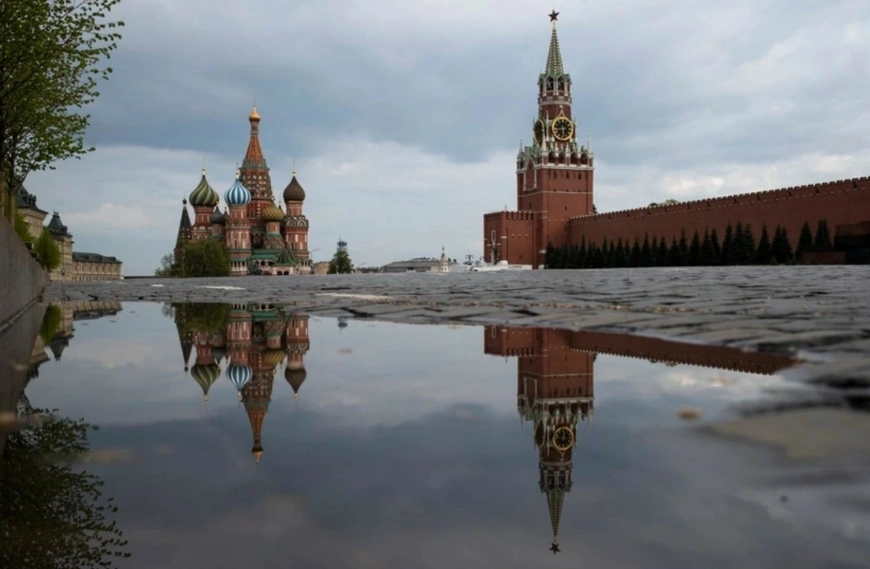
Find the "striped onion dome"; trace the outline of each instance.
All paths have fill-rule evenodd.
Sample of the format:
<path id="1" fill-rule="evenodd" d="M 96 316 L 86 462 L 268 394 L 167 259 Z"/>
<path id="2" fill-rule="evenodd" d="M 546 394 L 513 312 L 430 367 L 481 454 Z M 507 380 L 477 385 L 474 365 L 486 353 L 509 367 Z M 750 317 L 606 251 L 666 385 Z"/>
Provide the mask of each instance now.
<path id="1" fill-rule="evenodd" d="M 195 364 L 191 369 L 191 374 L 194 379 L 201 387 L 206 401 L 208 400 L 208 392 L 211 386 L 216 382 L 220 375 L 220 368 L 217 364 L 211 363 L 213 364 Z"/>
<path id="2" fill-rule="evenodd" d="M 240 366 L 230 364 L 226 370 L 226 375 L 240 393 L 245 386 L 252 378 L 252 369 L 246 365 Z"/>
<path id="3" fill-rule="evenodd" d="M 219 201 L 219 194 L 211 187 L 206 178 L 205 168 L 202 169 L 202 177 L 199 183 L 189 196 L 189 201 L 192 206 L 197 207 L 213 207 L 217 205 Z"/>
<path id="4" fill-rule="evenodd" d="M 247 205 L 251 200 L 251 193 L 241 182 L 239 178 L 240 174 L 237 169 L 236 175 L 236 179 L 232 186 L 227 191 L 224 197 L 227 204 L 231 206 L 236 206 Z"/>
<path id="5" fill-rule="evenodd" d="M 273 203 L 262 212 L 262 216 L 265 221 L 278 222 L 283 221 L 284 217 L 284 212 Z"/>
<path id="6" fill-rule="evenodd" d="M 210 224 L 225 225 L 226 223 L 226 219 L 222 213 L 216 205 L 213 213 L 210 215 L 209 220 Z"/>

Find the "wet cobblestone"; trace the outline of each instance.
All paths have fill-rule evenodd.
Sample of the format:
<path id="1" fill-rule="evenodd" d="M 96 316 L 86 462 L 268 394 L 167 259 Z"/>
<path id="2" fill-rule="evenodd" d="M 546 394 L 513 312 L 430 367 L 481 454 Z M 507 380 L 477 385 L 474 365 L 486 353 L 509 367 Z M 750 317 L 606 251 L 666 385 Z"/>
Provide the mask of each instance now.
<path id="1" fill-rule="evenodd" d="M 99 300 L 173 302 L 253 302 L 276 303 L 327 316 L 362 317 L 410 322 L 446 322 L 491 323 L 633 333 L 754 350 L 826 355 L 826 362 L 812 364 L 814 376 L 833 381 L 847 370 L 850 377 L 865 377 L 870 367 L 870 267 L 790 267 L 667 268 L 583 271 L 528 271 L 508 273 L 438 274 L 379 274 L 191 279 L 131 279 L 113 282 L 77 282 L 53 283 L 46 292 L 46 300 Z M 836 367 L 846 358 L 854 365 Z"/>

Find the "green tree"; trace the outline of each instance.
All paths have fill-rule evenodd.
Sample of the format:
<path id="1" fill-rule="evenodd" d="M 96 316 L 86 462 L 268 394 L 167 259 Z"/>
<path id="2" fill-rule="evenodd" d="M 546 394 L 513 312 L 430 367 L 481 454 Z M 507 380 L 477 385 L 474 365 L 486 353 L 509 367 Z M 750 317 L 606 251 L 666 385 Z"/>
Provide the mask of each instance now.
<path id="1" fill-rule="evenodd" d="M 100 80 L 108 79 L 112 69 L 104 64 L 121 39 L 117 29 L 124 23 L 107 19 L 108 14 L 121 0 L 3 0 L 0 4 L 0 194 L 9 195 L 8 189 L 23 181 L 30 172 L 53 167 L 56 161 L 81 156 L 94 149 L 85 147 L 83 140 L 90 118 L 81 110 L 98 97 L 97 85 Z"/>
<path id="2" fill-rule="evenodd" d="M 586 242 L 585 235 L 581 238 L 581 243 L 578 257 L 579 261 L 578 268 L 585 268 L 587 261 L 588 250 Z"/>
<path id="3" fill-rule="evenodd" d="M 160 277 L 167 277 L 178 276 L 175 264 L 174 253 L 165 254 L 161 259 L 161 266 L 157 269 L 155 271 L 154 275 Z"/>
<path id="4" fill-rule="evenodd" d="M 806 220 L 802 227 L 796 252 L 796 256 L 799 260 L 805 250 L 813 246 L 813 237 L 810 225 Z"/>
<path id="5" fill-rule="evenodd" d="M 718 265 L 720 262 L 722 251 L 719 240 L 717 231 L 714 227 L 711 232 L 711 240 L 714 252 L 714 259 L 713 265 Z"/>
<path id="6" fill-rule="evenodd" d="M 729 248 L 729 257 L 727 260 L 727 265 L 736 265 L 743 264 L 743 254 L 745 250 L 745 236 L 743 223 L 739 220 L 735 227 L 731 244 Z"/>
<path id="7" fill-rule="evenodd" d="M 641 266 L 641 247 L 639 241 L 636 236 L 631 250 L 629 261 L 629 267 L 637 267 Z"/>
<path id="8" fill-rule="evenodd" d="M 118 511 L 111 498 L 102 499 L 103 481 L 71 463 L 88 452 L 87 432 L 94 428 L 83 422 L 57 417 L 43 410 L 27 410 L 27 415 L 42 419 L 28 422 L 31 426 L 12 432 L 8 437 L 0 462 L 0 534 L 3 538 L 0 554 L 1 567 L 52 569 L 58 568 L 81 569 L 113 566 L 113 559 L 130 557 L 123 549 L 127 544 L 122 532 L 108 516 Z"/>
<path id="9" fill-rule="evenodd" d="M 720 253 L 720 265 L 726 265 L 731 264 L 732 250 L 732 245 L 734 238 L 734 233 L 730 221 L 727 226 L 725 232 Z"/>
<path id="10" fill-rule="evenodd" d="M 689 246 L 687 238 L 684 229 L 682 229 L 678 245 L 681 259 L 680 266 L 684 266 L 687 264 L 689 253 Z"/>
<path id="11" fill-rule="evenodd" d="M 62 260 L 60 250 L 48 230 L 43 230 L 39 238 L 35 243 L 34 250 L 36 252 L 38 261 L 43 268 L 47 271 L 52 271 L 60 265 Z"/>
<path id="12" fill-rule="evenodd" d="M 184 331 L 216 333 L 225 331 L 232 305 L 221 303 L 172 303 L 164 313 L 179 323 Z"/>
<path id="13" fill-rule="evenodd" d="M 661 264 L 658 259 L 659 244 L 658 243 L 658 237 L 655 235 L 650 244 L 651 258 L 651 266 L 656 266 Z"/>
<path id="14" fill-rule="evenodd" d="M 793 259 L 792 249 L 788 238 L 786 229 L 784 227 L 778 226 L 775 232 L 775 236 L 772 244 L 773 256 L 778 264 L 792 263 Z"/>
<path id="15" fill-rule="evenodd" d="M 329 265 L 328 274 L 342 274 L 351 273 L 353 270 L 353 265 L 347 251 L 339 250 L 335 254 Z M 563 268 L 566 260 L 565 257 L 567 254 L 567 247 L 562 247 L 563 251 L 561 264 Z"/>
<path id="16" fill-rule="evenodd" d="M 683 261 L 681 253 L 680 248 L 675 237 L 672 237 L 672 242 L 670 247 L 668 251 L 667 260 L 666 262 L 667 266 L 683 266 Z"/>
<path id="17" fill-rule="evenodd" d="M 212 239 L 194 240 L 183 243 L 181 251 L 181 260 L 176 266 L 176 276 L 193 277 L 213 277 L 228 276 L 230 272 L 230 260 L 226 247 L 222 242 Z"/>
<path id="18" fill-rule="evenodd" d="M 545 265 L 547 269 L 553 268 L 554 261 L 554 257 L 555 249 L 551 242 L 549 242 L 545 250 Z"/>
<path id="19" fill-rule="evenodd" d="M 639 266 L 644 267 L 648 267 L 652 266 L 653 262 L 651 248 L 649 238 L 647 233 L 645 233 L 644 239 L 641 247 L 639 261 Z"/>
<path id="20" fill-rule="evenodd" d="M 773 259 L 773 250 L 767 229 L 766 224 L 763 223 L 761 235 L 756 253 L 755 260 L 756 264 L 766 265 L 770 264 Z"/>
<path id="21" fill-rule="evenodd" d="M 624 268 L 628 266 L 629 259 L 628 252 L 624 243 L 621 238 L 618 241 L 613 257 L 611 264 L 612 267 L 617 268 Z"/>
<path id="22" fill-rule="evenodd" d="M 668 248 L 665 237 L 662 237 L 659 242 L 657 256 L 656 254 L 657 265 L 662 266 L 667 266 L 668 264 L 667 260 L 668 256 Z"/>
<path id="23" fill-rule="evenodd" d="M 611 257 L 610 244 L 607 238 L 604 238 L 603 243 L 601 250 L 600 263 L 599 268 L 609 268 L 610 266 L 609 262 Z"/>
<path id="24" fill-rule="evenodd" d="M 743 229 L 743 237 L 742 241 L 743 247 L 739 254 L 740 254 L 741 264 L 749 265 L 755 263 L 756 251 L 756 246 L 754 236 L 750 225 L 746 224 Z"/>
<path id="25" fill-rule="evenodd" d="M 14 220 L 14 228 L 16 233 L 23 242 L 28 243 L 32 243 L 34 239 L 30 232 L 30 227 L 22 214 L 16 210 Z"/>
<path id="26" fill-rule="evenodd" d="M 62 311 L 59 305 L 54 304 L 50 304 L 45 311 L 39 332 L 40 337 L 45 345 L 49 344 L 57 331 L 59 330 L 63 319 Z"/>
<path id="27" fill-rule="evenodd" d="M 697 228 L 694 232 L 689 248 L 687 261 L 687 265 L 692 266 L 699 266 L 701 257 L 701 242 Z"/>
<path id="28" fill-rule="evenodd" d="M 700 265 L 705 266 L 711 266 L 717 264 L 716 254 L 709 229 L 705 228 L 703 240 L 702 240 L 701 244 L 699 260 Z"/>
<path id="29" fill-rule="evenodd" d="M 814 247 L 824 250 L 828 250 L 833 249 L 826 219 L 820 219 L 819 222 L 814 243 Z"/>

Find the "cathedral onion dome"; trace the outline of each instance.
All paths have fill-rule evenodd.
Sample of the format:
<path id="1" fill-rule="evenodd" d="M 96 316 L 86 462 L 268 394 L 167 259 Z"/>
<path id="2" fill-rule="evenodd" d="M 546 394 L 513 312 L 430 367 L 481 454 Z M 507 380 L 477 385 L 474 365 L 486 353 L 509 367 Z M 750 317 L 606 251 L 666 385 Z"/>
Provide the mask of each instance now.
<path id="1" fill-rule="evenodd" d="M 205 401 L 208 401 L 208 392 L 210 388 L 217 380 L 220 374 L 220 368 L 217 364 L 211 363 L 213 364 L 195 364 L 191 370 L 191 374 L 195 381 L 199 384 L 202 389 Z"/>
<path id="2" fill-rule="evenodd" d="M 236 179 L 232 186 L 227 191 L 224 197 L 226 202 L 230 206 L 238 206 L 247 205 L 251 200 L 251 193 L 241 182 L 239 178 L 240 174 L 238 170 L 236 173 Z"/>
<path id="3" fill-rule="evenodd" d="M 283 192 L 283 197 L 285 202 L 293 201 L 302 202 L 306 198 L 305 192 L 301 185 L 297 180 L 294 172 L 291 180 Z"/>
<path id="4" fill-rule="evenodd" d="M 250 380 L 252 376 L 252 369 L 246 365 L 231 365 L 227 366 L 226 375 L 236 388 L 241 399 L 241 391 Z"/>
<path id="5" fill-rule="evenodd" d="M 201 181 L 191 193 L 189 197 L 190 204 L 195 207 L 215 207 L 219 201 L 219 196 L 215 190 L 211 187 L 206 178 L 205 169 L 203 169 Z"/>
<path id="6" fill-rule="evenodd" d="M 209 222 L 214 225 L 225 225 L 226 219 L 222 213 L 216 205 L 213 212 L 209 218 Z"/>
<path id="7" fill-rule="evenodd" d="M 263 356 L 263 360 L 266 366 L 273 369 L 283 361 L 285 356 L 283 350 L 277 349 L 271 349 L 264 352 Z"/>
<path id="8" fill-rule="evenodd" d="M 259 121 L 262 119 L 261 118 L 257 110 L 255 105 L 254 105 L 251 113 L 249 116 L 249 120 L 252 121 Z"/>
<path id="9" fill-rule="evenodd" d="M 283 221 L 284 217 L 284 212 L 273 203 L 262 212 L 262 217 L 265 221 L 270 222 L 279 222 Z"/>
<path id="10" fill-rule="evenodd" d="M 298 397 L 298 392 L 302 384 L 305 380 L 307 376 L 307 371 L 303 368 L 295 369 L 287 368 L 285 371 L 285 379 L 294 391 L 294 397 Z"/>

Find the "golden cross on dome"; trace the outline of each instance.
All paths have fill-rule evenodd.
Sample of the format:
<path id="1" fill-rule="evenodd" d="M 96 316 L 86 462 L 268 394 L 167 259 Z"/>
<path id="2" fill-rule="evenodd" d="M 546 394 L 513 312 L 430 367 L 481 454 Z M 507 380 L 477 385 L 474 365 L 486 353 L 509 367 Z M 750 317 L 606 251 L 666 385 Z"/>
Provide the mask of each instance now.
<path id="1" fill-rule="evenodd" d="M 549 15 L 550 19 L 554 26 L 558 18 L 559 14 L 560 13 L 553 10 Z"/>

